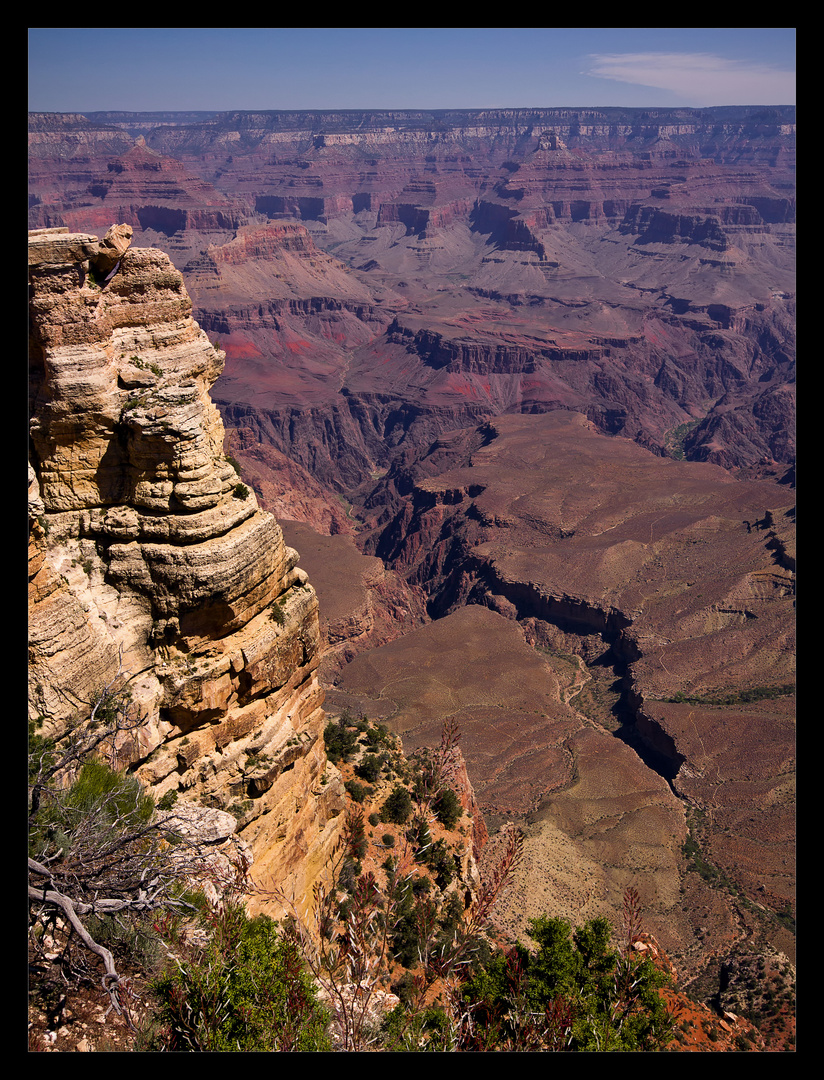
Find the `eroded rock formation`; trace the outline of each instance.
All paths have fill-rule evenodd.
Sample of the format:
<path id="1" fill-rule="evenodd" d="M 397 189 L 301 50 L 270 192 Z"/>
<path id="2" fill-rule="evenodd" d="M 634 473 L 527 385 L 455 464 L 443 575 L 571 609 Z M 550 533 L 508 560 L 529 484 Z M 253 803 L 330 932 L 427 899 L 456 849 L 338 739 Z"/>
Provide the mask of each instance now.
<path id="1" fill-rule="evenodd" d="M 101 212 L 119 205 L 147 244 L 164 248 L 184 275 L 201 327 L 220 340 L 227 363 L 215 396 L 246 479 L 265 508 L 327 535 L 297 541 L 324 606 L 329 701 L 391 721 L 410 747 L 436 742 L 444 717 L 459 718 L 468 770 L 492 831 L 507 819 L 530 827 L 522 888 L 504 919 L 513 931 L 531 914 L 616 915 L 628 881 L 645 882 L 646 913 L 689 977 L 758 931 L 789 952 L 794 894 L 792 773 L 793 549 L 790 479 L 794 458 L 794 110 L 501 110 L 458 113 L 240 113 L 156 123 L 149 116 L 34 120 L 31 222 L 94 232 Z M 245 219 L 193 211 L 222 201 Z M 186 693 L 169 702 L 183 724 L 192 706 Z M 131 153 L 125 133 L 145 135 L 147 147 Z M 419 624 L 422 590 L 436 624 Z M 151 217 L 164 183 L 166 219 Z"/>
<path id="2" fill-rule="evenodd" d="M 399 505 L 394 517 L 364 543 L 411 584 L 425 590 L 434 622 L 351 662 L 338 679 L 339 690 L 377 701 L 408 748 L 434 740 L 445 716 L 459 723 L 470 777 L 490 826 L 510 818 L 527 821 L 526 865 L 512 920 L 554 909 L 569 917 L 617 909 L 627 880 L 643 883 L 646 916 L 656 935 L 692 975 L 714 949 L 730 948 L 759 929 L 780 949 L 792 952 L 792 936 L 776 918 L 795 903 L 794 827 L 795 519 L 793 489 L 767 481 L 735 479 L 716 465 L 660 459 L 626 439 L 605 438 L 580 414 L 560 411 L 537 416 L 506 416 L 440 440 L 409 472 L 385 478 Z M 723 874 L 736 887 L 732 899 L 713 887 Z"/>
<path id="3" fill-rule="evenodd" d="M 163 247 L 182 271 L 201 326 L 219 336 L 228 360 L 216 399 L 228 427 L 237 429 L 240 461 L 248 445 L 284 454 L 330 492 L 347 496 L 403 454 L 422 452 L 434 436 L 506 412 L 580 411 L 604 433 L 622 435 L 655 450 L 766 476 L 794 461 L 794 108 L 733 107 L 714 109 L 538 109 L 164 115 L 162 122 L 131 114 L 31 117 L 31 224 L 93 231 L 114 218 L 131 223 L 147 245 Z"/>
<path id="4" fill-rule="evenodd" d="M 339 836 L 342 790 L 339 774 L 327 761 L 323 741 L 323 693 L 316 678 L 320 638 L 316 595 L 275 519 L 261 509 L 224 454 L 224 426 L 208 392 L 222 370 L 224 357 L 191 316 L 191 304 L 180 274 L 162 251 L 127 247 L 131 230 L 125 224 L 103 238 L 51 228 L 29 235 L 31 440 L 29 482 L 30 552 L 30 679 L 32 712 L 55 734 L 105 686 L 127 686 L 135 709 L 147 718 L 137 740 L 123 751 L 131 767 L 158 797 L 173 791 L 184 799 L 234 814 L 242 839 L 251 846 L 257 879 L 291 893 L 303 907 Z"/>

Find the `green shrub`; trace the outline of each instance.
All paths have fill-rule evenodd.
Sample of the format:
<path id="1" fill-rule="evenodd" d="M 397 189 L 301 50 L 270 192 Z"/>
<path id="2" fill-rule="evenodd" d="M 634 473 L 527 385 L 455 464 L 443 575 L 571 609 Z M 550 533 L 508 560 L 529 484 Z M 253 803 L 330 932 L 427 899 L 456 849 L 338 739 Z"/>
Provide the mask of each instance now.
<path id="1" fill-rule="evenodd" d="M 143 789 L 135 777 L 115 771 L 101 761 L 90 761 L 85 763 L 70 789 L 65 805 L 79 815 L 84 815 L 96 807 L 105 807 L 105 815 L 111 822 L 119 818 L 124 825 L 137 826 L 148 823 L 154 810 L 154 800 Z"/>
<path id="2" fill-rule="evenodd" d="M 422 848 L 415 856 L 416 860 L 426 865 L 435 878 L 436 883 L 439 889 L 443 890 L 452 882 L 455 872 L 455 857 L 442 838 L 441 839 Z"/>
<path id="3" fill-rule="evenodd" d="M 36 858 L 50 856 L 52 852 L 61 849 L 65 852 L 72 846 L 72 838 L 82 829 L 84 846 L 90 843 L 96 835 L 106 842 L 114 836 L 114 832 L 139 832 L 150 820 L 154 811 L 154 800 L 144 791 L 136 777 L 115 771 L 101 761 L 86 761 L 64 797 L 51 799 L 42 809 L 30 831 L 30 854 Z"/>
<path id="4" fill-rule="evenodd" d="M 410 969 L 418 965 L 420 961 L 421 928 L 412 888 L 407 888 L 401 902 L 398 906 L 395 919 L 391 933 L 391 946 L 394 959 L 404 968 Z"/>
<path id="5" fill-rule="evenodd" d="M 371 747 L 375 747 L 383 745 L 393 745 L 393 738 L 385 724 L 379 724 L 369 728 L 365 733 L 366 744 Z"/>
<path id="6" fill-rule="evenodd" d="M 171 810 L 178 798 L 178 793 L 176 790 L 172 789 L 160 798 L 157 804 L 158 809 L 165 811 Z"/>
<path id="7" fill-rule="evenodd" d="M 229 1052 L 318 1051 L 332 1050 L 326 1031 L 328 1017 L 316 999 L 314 987 L 295 944 L 280 940 L 277 925 L 265 915 L 250 919 L 241 907 L 229 905 L 223 914 L 210 920 L 210 936 L 206 945 L 150 984 L 157 1004 L 157 1029 L 147 1049 L 169 1051 Z"/>
<path id="8" fill-rule="evenodd" d="M 363 803 L 372 794 L 372 790 L 369 786 L 362 784 L 355 780 L 350 780 L 345 782 L 345 787 L 351 798 L 358 803 Z"/>
<path id="9" fill-rule="evenodd" d="M 350 728 L 347 723 L 348 718 L 342 714 L 336 722 L 330 721 L 324 729 L 324 740 L 326 748 L 327 758 L 334 764 L 348 761 L 356 751 L 358 746 L 358 733 Z"/>
<path id="10" fill-rule="evenodd" d="M 521 1002 L 527 1014 L 548 1017 L 562 1008 L 565 1015 L 562 1034 L 564 1049 L 583 1051 L 646 1051 L 662 1049 L 672 1038 L 672 1023 L 659 990 L 669 979 L 648 960 L 623 955 L 610 947 L 610 927 L 606 919 L 596 918 L 574 931 L 567 920 L 543 917 L 530 921 L 530 936 L 538 947 L 535 952 L 519 944 L 508 954 L 498 954 L 467 980 L 462 991 L 465 1002 L 474 1004 L 476 1026 L 494 1034 L 500 1048 L 524 1049 L 517 1043 L 522 1035 L 513 1019 Z M 519 1000 L 512 997 L 515 984 L 519 989 Z"/>
<path id="11" fill-rule="evenodd" d="M 458 891 L 449 893 L 441 912 L 440 925 L 442 937 L 447 940 L 453 937 L 459 929 L 463 920 L 465 908 L 463 894 Z"/>
<path id="12" fill-rule="evenodd" d="M 409 791 L 404 786 L 397 784 L 384 802 L 380 812 L 380 818 L 382 822 L 402 825 L 407 822 L 412 813 L 413 805 Z"/>
<path id="13" fill-rule="evenodd" d="M 375 783 L 380 777 L 382 766 L 381 759 L 376 755 L 370 754 L 364 756 L 362 760 L 355 768 L 355 772 L 358 777 L 370 783 Z"/>
<path id="14" fill-rule="evenodd" d="M 440 822 L 447 830 L 452 831 L 463 814 L 463 808 L 457 795 L 451 788 L 445 787 L 438 792 L 433 804 L 433 811 Z"/>
<path id="15" fill-rule="evenodd" d="M 233 488 L 233 497 L 240 500 L 246 500 L 250 494 L 250 490 L 244 483 L 237 483 Z"/>

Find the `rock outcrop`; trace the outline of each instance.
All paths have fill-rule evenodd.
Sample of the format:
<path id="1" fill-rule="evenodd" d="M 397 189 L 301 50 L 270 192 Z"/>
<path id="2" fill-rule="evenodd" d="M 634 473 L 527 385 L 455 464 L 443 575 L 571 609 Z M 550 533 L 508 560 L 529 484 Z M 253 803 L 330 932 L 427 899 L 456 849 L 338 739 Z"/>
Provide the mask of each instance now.
<path id="1" fill-rule="evenodd" d="M 343 798 L 339 773 L 325 759 L 323 693 L 317 679 L 320 639 L 317 597 L 274 517 L 262 511 L 224 453 L 224 427 L 208 392 L 222 370 L 224 357 L 195 321 L 181 275 L 160 250 L 128 248 L 129 226 L 119 226 L 103 239 L 62 229 L 37 230 L 29 235 L 31 443 L 29 477 L 30 563 L 30 697 L 32 713 L 55 735 L 105 687 L 123 685 L 145 723 L 123 757 L 157 797 L 172 792 L 187 801 L 234 814 L 240 837 L 251 847 L 257 880 L 291 894 L 303 910 L 339 836 Z"/>

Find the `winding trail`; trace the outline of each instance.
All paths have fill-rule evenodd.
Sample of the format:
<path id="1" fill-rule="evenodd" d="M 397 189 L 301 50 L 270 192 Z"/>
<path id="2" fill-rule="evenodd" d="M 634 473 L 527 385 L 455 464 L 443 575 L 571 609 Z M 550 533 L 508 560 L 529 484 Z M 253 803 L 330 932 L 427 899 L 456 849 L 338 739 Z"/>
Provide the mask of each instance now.
<path id="1" fill-rule="evenodd" d="M 573 680 L 572 684 L 562 691 L 561 698 L 563 704 L 569 705 L 573 699 L 581 692 L 592 677 L 586 670 L 585 666 L 581 657 L 576 654 L 575 659 L 577 661 L 578 671 Z"/>

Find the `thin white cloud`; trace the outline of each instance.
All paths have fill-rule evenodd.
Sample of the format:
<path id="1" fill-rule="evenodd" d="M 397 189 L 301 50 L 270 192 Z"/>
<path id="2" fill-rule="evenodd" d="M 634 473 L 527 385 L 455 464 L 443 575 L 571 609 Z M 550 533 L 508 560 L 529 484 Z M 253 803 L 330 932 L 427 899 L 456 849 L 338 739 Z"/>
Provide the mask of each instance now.
<path id="1" fill-rule="evenodd" d="M 791 104 L 795 102 L 795 73 L 754 61 L 738 61 L 707 53 L 627 53 L 623 54 L 591 54 L 592 65 L 585 74 L 632 84 L 648 86 L 670 91 L 684 98 L 688 104 L 698 106 L 729 104 Z"/>

